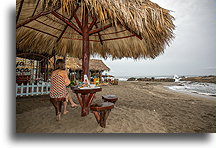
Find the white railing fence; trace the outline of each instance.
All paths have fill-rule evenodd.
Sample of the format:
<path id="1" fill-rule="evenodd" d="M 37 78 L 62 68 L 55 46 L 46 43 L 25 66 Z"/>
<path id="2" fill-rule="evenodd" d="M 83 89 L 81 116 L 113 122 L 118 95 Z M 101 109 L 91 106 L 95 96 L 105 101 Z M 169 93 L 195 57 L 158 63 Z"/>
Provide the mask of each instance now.
<path id="1" fill-rule="evenodd" d="M 41 83 L 34 84 L 34 83 L 31 84 L 27 83 L 27 85 L 24 85 L 23 83 L 20 85 L 16 84 L 16 97 L 19 96 L 27 96 L 40 95 L 49 94 L 50 90 L 50 83 L 48 82 L 45 82 Z"/>

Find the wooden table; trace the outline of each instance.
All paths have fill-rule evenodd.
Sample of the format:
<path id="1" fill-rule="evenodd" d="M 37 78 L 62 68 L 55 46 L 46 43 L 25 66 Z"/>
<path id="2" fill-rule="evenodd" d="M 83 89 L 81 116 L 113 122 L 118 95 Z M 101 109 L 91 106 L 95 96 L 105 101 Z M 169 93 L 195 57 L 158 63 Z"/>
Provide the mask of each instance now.
<path id="1" fill-rule="evenodd" d="M 94 87 L 96 88 L 72 88 L 73 92 L 75 93 L 77 97 L 81 107 L 82 107 L 81 117 L 82 115 L 82 117 L 88 115 L 89 113 L 89 108 L 91 104 L 93 99 L 94 99 L 96 92 L 102 91 L 102 88 L 98 87 Z M 79 95 L 80 93 L 80 97 Z"/>

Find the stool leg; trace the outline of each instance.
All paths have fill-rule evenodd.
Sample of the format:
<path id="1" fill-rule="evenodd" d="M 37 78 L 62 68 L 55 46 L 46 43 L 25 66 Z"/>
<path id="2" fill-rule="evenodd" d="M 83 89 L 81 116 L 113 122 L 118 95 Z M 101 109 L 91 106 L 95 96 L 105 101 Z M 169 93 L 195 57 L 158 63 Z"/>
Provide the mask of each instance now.
<path id="1" fill-rule="evenodd" d="M 100 122 L 100 126 L 104 128 L 106 127 L 106 121 L 108 117 L 111 110 L 103 110 L 105 111 L 101 111 L 100 116 L 101 118 Z"/>
<path id="2" fill-rule="evenodd" d="M 100 123 L 100 115 L 98 111 L 93 111 L 93 112 L 98 124 Z"/>
<path id="3" fill-rule="evenodd" d="M 100 116 L 101 118 L 100 122 L 100 126 L 104 128 L 106 127 L 106 123 L 104 119 L 105 115 L 105 111 L 104 110 L 100 112 Z"/>
<path id="4" fill-rule="evenodd" d="M 106 110 L 105 117 L 104 116 L 105 120 L 106 121 L 108 117 L 110 112 L 112 111 L 110 110 Z"/>

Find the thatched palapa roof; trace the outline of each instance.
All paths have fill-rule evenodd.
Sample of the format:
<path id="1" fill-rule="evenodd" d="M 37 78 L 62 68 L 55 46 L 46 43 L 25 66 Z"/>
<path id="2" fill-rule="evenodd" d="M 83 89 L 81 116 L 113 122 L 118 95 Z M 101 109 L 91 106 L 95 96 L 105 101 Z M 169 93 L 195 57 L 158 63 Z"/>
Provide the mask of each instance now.
<path id="1" fill-rule="evenodd" d="M 94 59 L 90 59 L 90 64 L 89 62 L 90 66 L 89 64 L 90 67 L 89 67 L 91 71 L 110 71 L 110 68 L 105 65 L 102 60 Z M 82 60 L 77 58 L 70 57 L 66 57 L 66 68 L 73 70 L 82 70 Z M 52 58 L 50 59 L 50 63 L 49 67 L 53 69 L 53 63 L 54 59 Z M 63 57 L 61 57 L 57 56 L 56 59 L 63 59 Z"/>
<path id="2" fill-rule="evenodd" d="M 27 52 L 46 53 L 52 55 L 54 50 L 57 55 L 67 55 L 82 58 L 82 31 L 80 29 L 82 18 L 82 13 L 85 6 L 87 7 L 89 13 L 88 17 L 90 32 L 90 50 L 92 55 L 98 55 L 104 58 L 110 57 L 117 58 L 131 57 L 136 59 L 139 58 L 154 58 L 164 52 L 166 45 L 169 45 L 170 41 L 174 38 L 173 31 L 175 27 L 173 23 L 174 17 L 170 15 L 170 11 L 160 7 L 159 5 L 148 0 L 64 0 L 17 0 L 16 7 L 17 18 L 16 33 L 16 46 L 18 51 Z M 101 28 L 106 30 L 98 32 Z"/>

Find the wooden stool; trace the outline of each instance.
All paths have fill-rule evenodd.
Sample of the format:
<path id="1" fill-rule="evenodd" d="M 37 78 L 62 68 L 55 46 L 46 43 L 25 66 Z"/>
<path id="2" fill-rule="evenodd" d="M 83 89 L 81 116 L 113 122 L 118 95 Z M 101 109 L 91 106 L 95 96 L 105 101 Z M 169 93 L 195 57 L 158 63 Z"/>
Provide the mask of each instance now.
<path id="1" fill-rule="evenodd" d="M 100 104 L 101 105 L 95 104 L 91 105 L 90 108 L 92 110 L 97 121 L 100 126 L 104 128 L 106 127 L 106 121 L 112 108 L 114 108 L 114 104 L 109 102 L 104 102 Z"/>
<path id="2" fill-rule="evenodd" d="M 118 99 L 118 97 L 114 95 L 104 95 L 106 96 L 102 96 L 102 98 L 104 101 L 105 102 L 110 102 L 115 104 L 115 103 Z"/>

